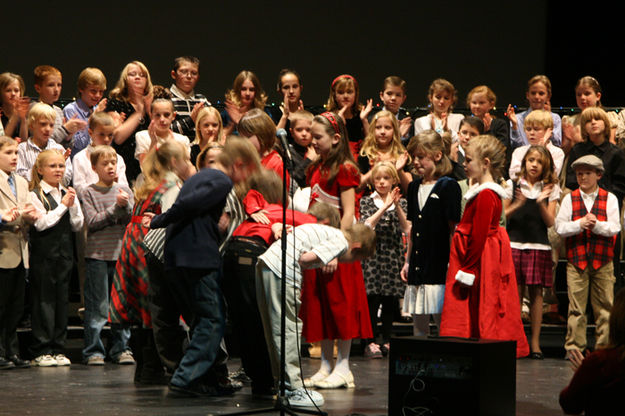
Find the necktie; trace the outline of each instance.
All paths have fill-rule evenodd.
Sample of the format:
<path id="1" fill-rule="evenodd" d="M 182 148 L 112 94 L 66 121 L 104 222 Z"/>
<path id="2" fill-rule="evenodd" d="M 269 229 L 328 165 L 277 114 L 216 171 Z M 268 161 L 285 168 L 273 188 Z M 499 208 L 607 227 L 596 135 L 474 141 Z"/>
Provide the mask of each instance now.
<path id="1" fill-rule="evenodd" d="M 13 175 L 9 175 L 7 180 L 10 188 L 14 195 L 15 196 L 17 196 L 16 191 L 14 180 L 15 179 L 11 176 Z"/>

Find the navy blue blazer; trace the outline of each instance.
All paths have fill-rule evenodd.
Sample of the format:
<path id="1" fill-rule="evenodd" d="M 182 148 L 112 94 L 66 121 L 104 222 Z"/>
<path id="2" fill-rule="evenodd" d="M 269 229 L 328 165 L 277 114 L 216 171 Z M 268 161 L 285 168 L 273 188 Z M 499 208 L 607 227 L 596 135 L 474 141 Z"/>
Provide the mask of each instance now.
<path id="1" fill-rule="evenodd" d="M 218 248 L 220 239 L 220 234 L 217 225 L 225 205 L 226 198 L 233 186 L 231 179 L 225 174 L 218 170 L 205 168 L 201 170 L 186 181 L 182 187 L 174 204 L 164 213 L 156 216 L 152 219 L 150 228 L 160 228 L 167 227 L 164 251 L 164 260 L 166 268 L 180 267 L 202 269 L 217 269 L 221 267 L 221 262 Z"/>

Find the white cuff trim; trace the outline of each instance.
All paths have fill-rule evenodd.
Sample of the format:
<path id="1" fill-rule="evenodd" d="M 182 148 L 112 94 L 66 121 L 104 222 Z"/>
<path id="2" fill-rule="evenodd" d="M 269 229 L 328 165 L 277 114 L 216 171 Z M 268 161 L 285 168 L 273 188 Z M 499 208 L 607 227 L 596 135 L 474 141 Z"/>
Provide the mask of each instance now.
<path id="1" fill-rule="evenodd" d="M 457 274 L 456 272 L 455 280 L 467 286 L 472 286 L 474 282 L 475 278 L 475 275 L 458 270 Z"/>

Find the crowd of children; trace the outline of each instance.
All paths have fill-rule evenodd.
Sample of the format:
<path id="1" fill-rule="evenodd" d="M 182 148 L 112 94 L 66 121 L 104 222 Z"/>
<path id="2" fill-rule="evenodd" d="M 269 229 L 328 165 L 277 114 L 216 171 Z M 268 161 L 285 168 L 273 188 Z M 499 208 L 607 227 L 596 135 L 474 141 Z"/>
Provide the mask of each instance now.
<path id="1" fill-rule="evenodd" d="M 169 88 L 153 84 L 147 67 L 137 60 L 127 64 L 106 99 L 106 78 L 98 68 L 85 68 L 78 77 L 78 99 L 62 109 L 55 105 L 61 95 L 61 71 L 45 64 L 34 69 L 36 101 L 25 97 L 26 86 L 20 74 L 0 73 L 0 103 L 4 133 L 0 140 L 0 369 L 71 365 L 64 350 L 67 331 L 69 286 L 73 268 L 79 273 L 84 306 L 84 365 L 136 364 L 135 383 L 168 383 L 172 394 L 206 396 L 230 393 L 238 387 L 228 377 L 224 336 L 227 320 L 233 325 L 231 342 L 238 342 L 244 372 L 250 377 L 254 396 L 275 395 L 281 352 L 286 355 L 286 393 L 291 406 L 322 405 L 323 396 L 306 388 L 326 389 L 356 386 L 349 361 L 353 339 L 363 339 L 366 357 L 377 358 L 389 352 L 393 321 L 399 313 L 411 316 L 415 335 L 430 335 L 432 323 L 439 335 L 516 341 L 517 357 L 543 358 L 540 341 L 544 291 L 554 286 L 554 261 L 566 256 L 569 305 L 565 351 L 574 358 L 589 347 L 586 341 L 586 309 L 589 293 L 597 328 L 597 348 L 610 346 L 608 325 L 620 255 L 621 208 L 625 194 L 625 153 L 621 147 L 620 115 L 602 110 L 600 85 L 593 77 L 582 77 L 574 88 L 581 114 L 562 119 L 550 110 L 551 84 L 545 75 L 532 76 L 527 85 L 528 110 L 517 113 L 510 104 L 503 119 L 492 115 L 497 96 L 486 84 L 474 87 L 465 98 L 470 115 L 453 112 L 459 94 L 450 81 L 436 78 L 428 88 L 429 114 L 414 119 L 404 108 L 407 83 L 397 76 L 386 77 L 379 95 L 382 105 L 360 100 L 359 82 L 349 73 L 332 79 L 325 111 L 315 115 L 303 108 L 301 75 L 290 68 L 280 71 L 276 90 L 284 99 L 278 109 L 266 108 L 267 97 L 256 74 L 241 70 L 227 94 L 221 114 L 196 89 L 201 63 L 193 56 L 175 58 Z M 300 339 L 320 345 L 320 367 L 303 380 L 298 363 Z M 31 318 L 32 340 L 27 349 L 30 360 L 22 359 L 15 331 L 26 307 Z M 531 337 L 528 344 L 521 320 L 521 305 L 526 292 L 529 299 Z M 286 314 L 286 351 L 281 351 L 280 314 Z M 287 130 L 288 149 L 276 139 L 278 128 Z M 283 278 L 288 289 L 284 311 L 279 290 Z M 100 334 L 108 322 L 112 332 L 106 347 Z M 283 239 L 287 248 L 286 275 L 281 265 Z M 283 186 L 294 199 L 283 199 Z M 192 333 L 185 346 L 185 329 Z"/>

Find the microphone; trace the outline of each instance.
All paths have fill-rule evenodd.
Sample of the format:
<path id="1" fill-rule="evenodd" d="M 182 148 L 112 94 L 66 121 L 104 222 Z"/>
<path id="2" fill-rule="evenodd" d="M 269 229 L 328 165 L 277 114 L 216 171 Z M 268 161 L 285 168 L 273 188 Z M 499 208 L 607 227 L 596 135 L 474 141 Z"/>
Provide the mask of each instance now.
<path id="1" fill-rule="evenodd" d="M 292 159 L 288 143 L 286 130 L 282 128 L 281 128 L 277 130 L 276 134 L 279 139 L 280 139 L 281 145 L 283 149 L 283 153 L 286 158 L 291 163 Z"/>

